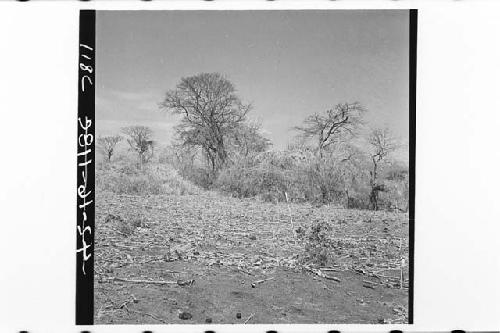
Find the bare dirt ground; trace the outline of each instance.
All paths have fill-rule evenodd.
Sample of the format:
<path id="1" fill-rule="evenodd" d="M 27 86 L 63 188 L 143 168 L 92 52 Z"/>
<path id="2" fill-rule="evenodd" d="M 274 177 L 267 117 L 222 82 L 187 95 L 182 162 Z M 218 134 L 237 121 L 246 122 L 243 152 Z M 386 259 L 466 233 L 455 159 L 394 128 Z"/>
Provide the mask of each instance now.
<path id="1" fill-rule="evenodd" d="M 119 195 L 109 192 L 98 192 L 96 196 L 95 291 L 95 324 L 229 323 L 407 323 L 408 293 L 407 265 L 401 266 L 401 259 L 408 263 L 408 214 L 339 209 L 328 206 L 317 207 L 310 204 L 263 203 L 252 199 L 235 199 L 208 191 L 193 195 L 159 195 L 143 196 Z M 311 225 L 320 221 L 329 226 L 328 232 L 321 231 L 321 247 L 311 240 Z M 322 265 L 307 260 L 314 251 L 327 252 L 327 263 Z M 401 287 L 401 270 L 405 279 Z"/>

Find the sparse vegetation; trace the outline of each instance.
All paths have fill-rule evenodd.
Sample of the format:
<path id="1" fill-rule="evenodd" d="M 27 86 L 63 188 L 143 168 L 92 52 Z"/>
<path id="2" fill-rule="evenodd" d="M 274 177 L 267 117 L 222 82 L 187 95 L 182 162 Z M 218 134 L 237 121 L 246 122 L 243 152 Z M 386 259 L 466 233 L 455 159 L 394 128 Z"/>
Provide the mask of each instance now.
<path id="1" fill-rule="evenodd" d="M 96 165 L 96 232 L 97 316 L 99 322 L 132 323 L 133 315 L 118 319 L 113 309 L 123 309 L 112 304 L 142 296 L 141 305 L 148 313 L 147 319 L 140 311 L 132 313 L 152 322 L 175 323 L 184 320 L 205 321 L 204 315 L 213 309 L 228 308 L 235 311 L 243 287 L 254 290 L 244 305 L 253 308 L 251 318 L 257 322 L 272 322 L 286 317 L 288 322 L 300 322 L 302 308 L 307 309 L 318 323 L 331 320 L 330 309 L 342 301 L 350 307 L 371 303 L 370 310 L 361 316 L 351 310 L 339 317 L 341 322 L 403 323 L 407 321 L 408 255 L 408 167 L 391 157 L 400 145 L 388 129 L 376 129 L 364 136 L 363 116 L 367 110 L 358 103 L 340 103 L 324 113 L 311 115 L 295 128 L 297 134 L 286 149 L 278 149 L 264 136 L 260 124 L 249 120 L 250 105 L 242 102 L 231 82 L 221 74 L 211 73 L 183 78 L 176 88 L 168 91 L 161 105 L 162 109 L 181 116 L 180 124 L 176 127 L 174 140 L 166 145 L 152 140 L 157 137 L 148 126 L 130 126 L 121 130 L 127 136 L 128 150 L 123 149 L 118 135 L 98 139 L 105 161 Z M 295 300 L 283 296 L 290 294 L 288 283 L 293 280 L 299 294 L 315 295 L 315 304 L 295 309 L 287 305 Z M 193 298 L 207 306 L 193 309 L 189 316 L 172 315 L 178 301 L 191 304 Z M 212 310 L 219 322 L 234 322 L 222 311 Z M 110 280 L 136 284 L 128 289 L 105 283 Z M 262 304 L 272 304 L 271 311 L 263 310 Z M 176 288 L 160 289 L 165 283 Z M 159 289 L 142 288 L 143 283 Z"/>
<path id="2" fill-rule="evenodd" d="M 379 169 L 381 165 L 398 147 L 396 140 L 388 128 L 382 129 L 373 129 L 368 139 L 371 150 L 372 169 L 370 172 L 370 184 L 371 188 L 370 197 L 370 208 L 377 211 L 379 208 L 378 200 L 379 192 L 386 192 L 388 189 L 385 184 L 379 181 Z"/>
<path id="3" fill-rule="evenodd" d="M 154 159 L 154 145 L 152 129 L 144 126 L 130 126 L 122 129 L 131 150 L 138 155 L 138 168 L 131 165 L 111 166 L 114 171 L 109 173 L 109 180 L 102 183 L 103 188 L 119 193 L 141 194 L 187 193 L 198 187 L 220 191 L 239 198 L 255 197 L 265 201 L 274 202 L 289 200 L 293 202 L 311 202 L 317 204 L 331 204 L 341 207 L 359 209 L 384 209 L 407 211 L 408 193 L 408 170 L 404 165 L 398 164 L 398 170 L 394 170 L 391 155 L 401 146 L 389 129 L 374 129 L 363 138 L 364 114 L 369 111 L 358 102 L 337 104 L 322 114 L 316 113 L 305 118 L 302 124 L 294 127 L 298 134 L 294 143 L 282 151 L 273 149 L 271 141 L 261 133 L 261 124 L 247 119 L 252 105 L 242 103 L 233 84 L 220 73 L 203 73 L 182 79 L 175 89 L 167 91 L 160 109 L 182 116 L 180 123 L 175 129 L 177 139 L 167 147 L 158 147 L 159 157 Z M 117 135 L 103 138 L 98 141 L 109 162 L 121 137 Z"/>
<path id="4" fill-rule="evenodd" d="M 308 138 L 312 138 L 316 143 L 315 149 L 321 158 L 325 150 L 331 147 L 342 143 L 356 135 L 357 131 L 362 124 L 362 119 L 363 113 L 367 110 L 358 102 L 352 103 L 341 103 L 326 111 L 324 115 L 316 113 L 305 118 L 303 126 L 296 126 L 295 129 L 300 132 L 303 137 Z"/>
<path id="5" fill-rule="evenodd" d="M 113 155 L 115 147 L 122 139 L 122 137 L 118 135 L 114 135 L 112 136 L 98 137 L 97 140 L 97 146 L 103 155 L 107 158 L 108 162 L 111 162 L 111 159 Z"/>
<path id="6" fill-rule="evenodd" d="M 128 136 L 127 141 L 130 147 L 130 149 L 138 154 L 139 164 L 142 169 L 143 164 L 149 161 L 153 156 L 154 141 L 152 139 L 152 130 L 145 126 L 130 126 L 121 129 L 123 133 Z"/>
<path id="7" fill-rule="evenodd" d="M 239 137 L 238 131 L 243 129 L 247 114 L 251 108 L 251 104 L 244 104 L 236 94 L 236 90 L 233 84 L 220 73 L 203 73 L 190 77 L 182 78 L 176 89 L 167 92 L 161 106 L 165 110 L 183 116 L 176 130 L 179 140 L 183 145 L 201 148 L 211 174 L 214 179 L 222 168 L 226 165 L 229 155 L 230 138 Z"/>
<path id="8" fill-rule="evenodd" d="M 134 162 L 122 162 L 109 165 L 102 164 L 96 172 L 96 187 L 102 191 L 109 191 L 118 194 L 145 195 L 174 194 L 181 195 L 198 193 L 199 189 L 196 186 L 185 180 L 170 166 L 161 164 L 147 165 L 140 168 Z"/>

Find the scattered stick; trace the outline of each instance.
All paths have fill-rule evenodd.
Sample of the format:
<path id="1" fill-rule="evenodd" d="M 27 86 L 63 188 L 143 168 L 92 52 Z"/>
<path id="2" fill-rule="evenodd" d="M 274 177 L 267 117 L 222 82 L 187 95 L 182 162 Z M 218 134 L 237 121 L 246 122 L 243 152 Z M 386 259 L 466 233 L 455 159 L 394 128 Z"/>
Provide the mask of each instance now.
<path id="1" fill-rule="evenodd" d="M 195 282 L 194 278 L 189 280 L 177 280 L 177 284 L 180 286 L 190 286 L 194 284 Z"/>
<path id="2" fill-rule="evenodd" d="M 404 276 L 403 269 L 404 261 L 402 251 L 403 239 L 404 238 L 400 237 L 399 247 L 400 257 L 400 289 L 403 289 L 403 284 Z M 402 224 L 401 227 L 403 227 Z"/>
<path id="3" fill-rule="evenodd" d="M 132 251 L 138 249 L 136 248 L 127 246 L 115 243 L 113 243 L 109 245 L 111 245 L 111 246 L 124 249 Z"/>
<path id="4" fill-rule="evenodd" d="M 97 319 L 100 319 L 102 316 L 102 311 L 104 307 L 105 303 L 103 303 L 100 307 L 97 312 Z"/>
<path id="5" fill-rule="evenodd" d="M 148 313 L 135 310 L 129 309 L 126 305 L 124 308 L 128 311 L 126 312 L 130 312 L 138 314 L 145 316 L 148 316 L 164 324 L 168 324 L 169 323 L 164 320 L 155 316 L 155 315 Z"/>
<path id="6" fill-rule="evenodd" d="M 363 283 L 374 285 L 377 285 L 378 283 L 367 280 L 363 280 Z"/>
<path id="7" fill-rule="evenodd" d="M 290 205 L 288 194 L 286 191 L 284 193 L 289 213 L 290 225 L 291 223 L 292 238 L 295 245 L 297 242 L 295 233 L 296 231 L 293 221 L 292 216 L 292 211 Z"/>
<path id="8" fill-rule="evenodd" d="M 329 276 L 325 275 L 325 278 L 329 280 L 332 280 L 337 282 L 341 282 L 342 281 L 338 278 L 333 276 Z"/>
<path id="9" fill-rule="evenodd" d="M 396 268 L 392 268 L 389 267 L 385 268 L 374 271 L 373 272 L 374 275 L 378 275 L 382 272 L 387 271 L 393 271 L 398 269 Z"/>
<path id="10" fill-rule="evenodd" d="M 125 237 L 126 237 L 128 236 L 124 233 L 116 229 L 112 228 L 113 231 Z"/>
<path id="11" fill-rule="evenodd" d="M 122 304 L 117 307 L 120 309 L 121 309 L 125 307 L 130 303 L 133 303 L 133 300 L 126 300 L 126 301 L 122 303 Z"/>
<path id="12" fill-rule="evenodd" d="M 254 314 L 251 314 L 244 322 L 244 324 L 247 324 L 254 316 Z"/>
<path id="13" fill-rule="evenodd" d="M 178 282 L 176 281 L 154 280 L 143 280 L 127 279 L 115 277 L 114 277 L 109 280 L 114 281 L 116 281 L 132 283 L 137 283 L 156 284 L 162 285 L 173 284 L 178 284 Z"/>
<path id="14" fill-rule="evenodd" d="M 305 269 L 323 278 L 330 280 L 332 280 L 337 282 L 341 282 L 341 280 L 339 278 L 332 276 L 327 275 L 320 270 L 316 270 L 309 267 L 305 267 Z"/>
<path id="15" fill-rule="evenodd" d="M 237 270 L 251 276 L 254 276 L 254 274 L 240 267 L 237 267 Z"/>
<path id="16" fill-rule="evenodd" d="M 400 276 L 400 289 L 403 289 L 404 277 L 403 267 L 404 263 L 404 259 L 401 259 Z"/>
<path id="17" fill-rule="evenodd" d="M 276 277 L 271 277 L 271 278 L 259 280 L 256 281 L 251 284 L 252 288 L 254 288 L 258 285 L 263 283 L 267 281 L 273 280 Z"/>
<path id="18" fill-rule="evenodd" d="M 341 272 L 341 270 L 339 269 L 327 267 L 324 267 L 319 269 L 321 271 L 330 271 L 337 272 Z"/>
<path id="19" fill-rule="evenodd" d="M 379 274 L 377 274 L 376 277 L 379 278 L 384 278 L 388 280 L 392 280 L 397 281 L 398 279 L 398 277 L 390 276 Z"/>

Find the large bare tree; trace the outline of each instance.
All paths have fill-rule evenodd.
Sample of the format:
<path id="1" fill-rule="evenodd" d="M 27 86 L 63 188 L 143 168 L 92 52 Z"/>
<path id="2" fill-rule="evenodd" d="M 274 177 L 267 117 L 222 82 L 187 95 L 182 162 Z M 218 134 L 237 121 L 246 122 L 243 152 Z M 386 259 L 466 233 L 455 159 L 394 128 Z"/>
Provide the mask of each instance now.
<path id="1" fill-rule="evenodd" d="M 307 117 L 304 121 L 304 125 L 295 127 L 294 129 L 300 131 L 302 136 L 308 138 L 315 138 L 317 141 L 317 149 L 321 158 L 323 155 L 323 151 L 327 148 L 346 139 L 346 136 L 351 136 L 355 134 L 357 129 L 362 123 L 362 116 L 365 111 L 364 107 L 358 102 L 352 103 L 341 103 L 328 110 L 323 114 L 316 113 Z"/>
<path id="2" fill-rule="evenodd" d="M 131 149 L 138 154 L 140 166 L 142 167 L 143 163 L 147 162 L 153 155 L 153 143 L 152 136 L 153 132 L 149 127 L 143 126 L 130 126 L 122 128 L 122 132 L 128 136 L 127 142 L 128 142 Z"/>
<path id="3" fill-rule="evenodd" d="M 237 95 L 234 85 L 220 73 L 203 73 L 194 76 L 182 78 L 176 89 L 167 91 L 164 100 L 159 106 L 163 109 L 183 116 L 176 129 L 180 140 L 187 145 L 198 146 L 202 148 L 213 175 L 217 173 L 227 162 L 228 154 L 228 142 L 231 135 L 245 119 L 247 114 L 251 108 L 251 104 L 244 104 Z"/>
<path id="4" fill-rule="evenodd" d="M 122 139 L 122 137 L 118 135 L 114 135 L 112 136 L 98 137 L 97 139 L 97 143 L 98 147 L 107 159 L 109 163 L 111 160 L 115 147 Z"/>
<path id="5" fill-rule="evenodd" d="M 371 189 L 370 198 L 370 205 L 372 210 L 378 210 L 378 193 L 385 190 L 384 184 L 379 183 L 378 177 L 380 164 L 393 152 L 400 146 L 397 140 L 388 128 L 384 128 L 382 129 L 373 129 L 368 138 L 371 149 L 372 170 L 370 172 L 370 185 Z"/>

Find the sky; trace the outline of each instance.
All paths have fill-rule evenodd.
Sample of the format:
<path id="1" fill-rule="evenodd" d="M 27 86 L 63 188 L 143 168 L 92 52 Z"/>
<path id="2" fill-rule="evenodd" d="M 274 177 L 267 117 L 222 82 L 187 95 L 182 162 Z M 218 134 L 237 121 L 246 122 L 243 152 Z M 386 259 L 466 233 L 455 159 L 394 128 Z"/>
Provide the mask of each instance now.
<path id="1" fill-rule="evenodd" d="M 118 134 L 121 127 L 132 125 L 145 125 L 152 128 L 155 140 L 167 145 L 172 138 L 179 118 L 159 109 L 158 105 L 167 90 L 174 89 L 181 78 L 205 72 L 220 72 L 234 84 L 241 99 L 254 105 L 248 118 L 261 122 L 264 134 L 270 139 L 276 149 L 284 149 L 297 133 L 291 129 L 300 124 L 307 115 L 324 112 L 338 103 L 359 101 L 368 111 L 365 116 L 367 128 L 388 127 L 404 142 L 408 141 L 409 129 L 409 16 L 407 10 L 346 10 L 314 11 L 97 11 L 96 53 L 96 126 L 98 135 Z"/>

